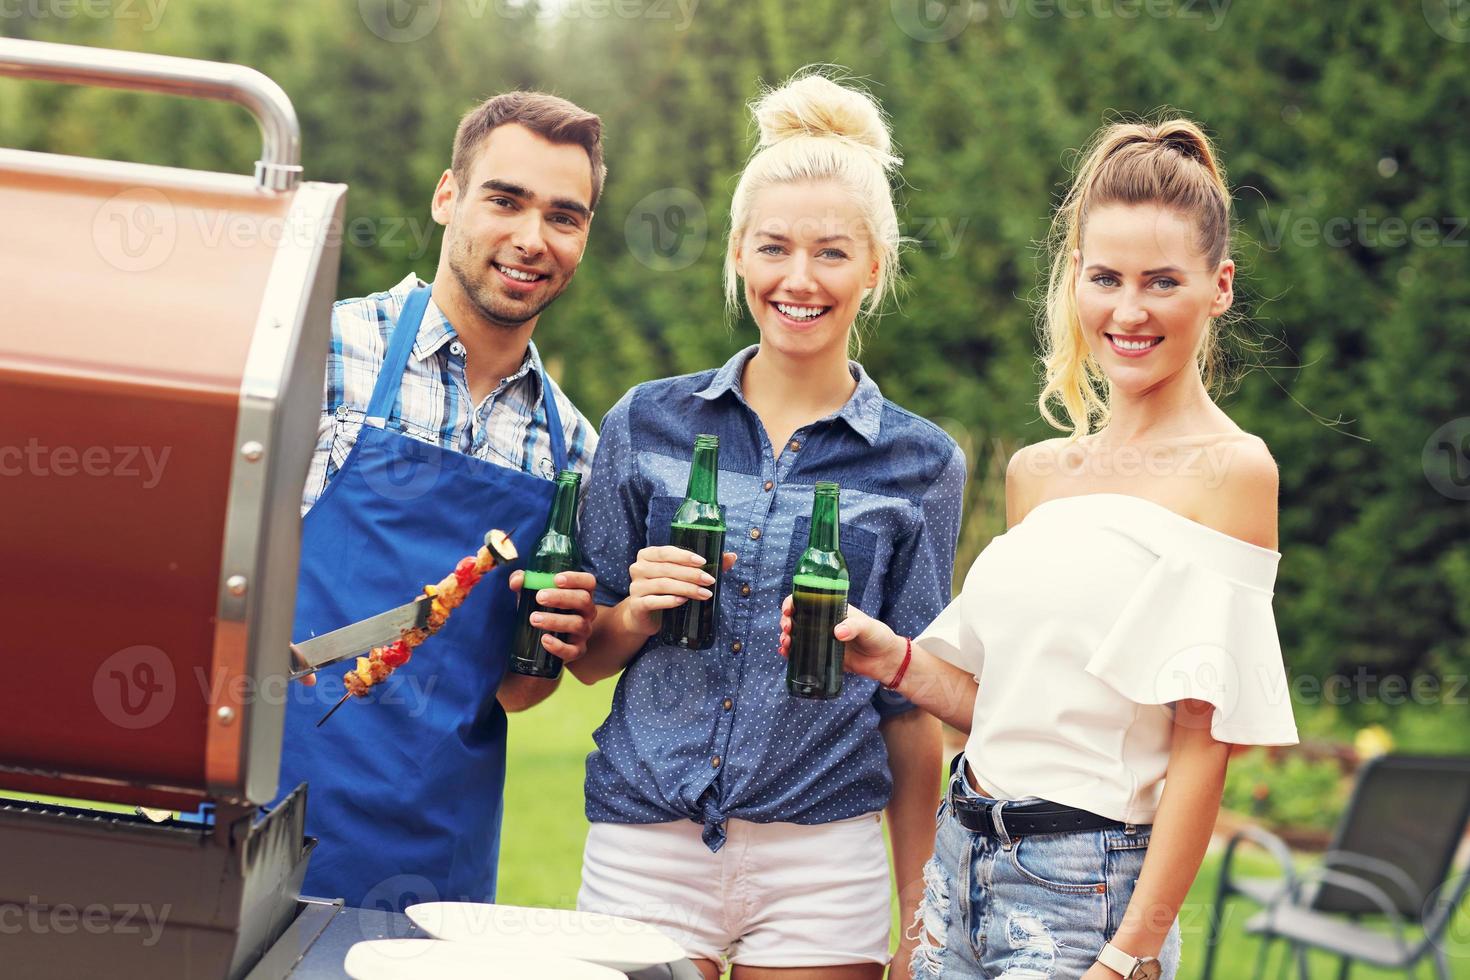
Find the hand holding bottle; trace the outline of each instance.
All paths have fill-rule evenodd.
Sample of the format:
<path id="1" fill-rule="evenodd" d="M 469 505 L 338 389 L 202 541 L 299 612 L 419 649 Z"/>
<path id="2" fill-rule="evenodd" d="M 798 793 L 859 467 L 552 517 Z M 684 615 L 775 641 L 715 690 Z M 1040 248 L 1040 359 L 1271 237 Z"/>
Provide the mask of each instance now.
<path id="1" fill-rule="evenodd" d="M 654 546 L 639 550 L 635 563 L 629 567 L 631 583 L 626 608 L 629 627 L 643 636 L 652 636 L 660 630 L 663 611 L 683 605 L 691 600 L 707 600 L 713 597 L 714 577 L 705 571 L 705 559 L 698 554 L 671 546 Z M 722 571 L 728 571 L 738 558 L 734 552 L 723 552 Z"/>
<path id="2" fill-rule="evenodd" d="M 587 640 L 597 615 L 597 608 L 593 599 L 596 588 L 596 579 L 590 572 L 566 571 L 554 574 L 552 586 L 539 589 L 531 598 L 536 606 L 528 612 L 528 624 L 535 632 L 534 642 L 563 663 L 575 660 L 585 652 Z M 525 571 L 517 570 L 510 575 L 509 587 L 519 593 L 524 582 Z"/>
<path id="3" fill-rule="evenodd" d="M 854 606 L 848 606 L 846 618 L 836 625 L 833 631 L 835 638 L 845 644 L 844 668 L 884 684 L 893 678 L 901 665 L 908 648 L 908 643 L 885 624 L 868 616 Z M 792 632 L 793 597 L 788 594 L 782 605 L 780 650 L 783 656 L 789 656 Z"/>

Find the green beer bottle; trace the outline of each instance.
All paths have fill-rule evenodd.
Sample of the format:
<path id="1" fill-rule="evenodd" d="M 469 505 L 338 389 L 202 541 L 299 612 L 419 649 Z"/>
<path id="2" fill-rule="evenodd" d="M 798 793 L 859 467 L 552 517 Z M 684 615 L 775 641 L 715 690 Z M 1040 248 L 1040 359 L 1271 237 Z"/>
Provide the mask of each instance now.
<path id="1" fill-rule="evenodd" d="M 713 435 L 697 435 L 686 497 L 672 518 L 670 543 L 675 547 L 698 554 L 704 559 L 703 570 L 716 580 L 708 588 L 712 595 L 708 600 L 691 599 L 681 605 L 663 612 L 658 642 L 693 650 L 702 650 L 713 646 L 718 624 L 719 596 L 726 527 L 717 499 L 718 437 Z"/>
<path id="2" fill-rule="evenodd" d="M 563 661 L 546 650 L 541 641 L 546 631 L 533 625 L 530 620 L 533 613 L 542 612 L 558 613 L 535 601 L 539 590 L 555 588 L 555 577 L 558 573 L 578 569 L 579 557 L 574 535 L 581 474 L 570 469 L 558 473 L 549 523 L 528 562 L 520 592 L 517 629 L 511 648 L 509 670 L 514 673 L 543 678 L 556 678 L 562 670 Z"/>
<path id="3" fill-rule="evenodd" d="M 842 692 L 845 645 L 833 636 L 834 627 L 846 618 L 849 576 L 845 560 L 839 549 L 839 485 L 820 481 L 816 486 L 808 547 L 798 560 L 793 579 L 793 610 L 787 674 L 787 689 L 792 696 L 811 699 L 834 699 Z"/>

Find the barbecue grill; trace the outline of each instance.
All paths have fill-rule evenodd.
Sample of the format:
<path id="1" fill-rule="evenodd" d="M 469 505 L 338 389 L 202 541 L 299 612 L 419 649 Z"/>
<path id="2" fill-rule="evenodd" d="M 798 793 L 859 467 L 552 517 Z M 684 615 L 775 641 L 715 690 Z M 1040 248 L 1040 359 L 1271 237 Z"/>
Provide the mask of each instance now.
<path id="1" fill-rule="evenodd" d="M 0 609 L 8 625 L 0 703 L 0 794 L 34 794 L 192 811 L 212 803 L 214 824 L 0 798 L 0 975 L 7 977 L 278 977 L 287 975 L 341 909 L 297 897 L 314 841 L 304 837 L 305 786 L 263 818 L 257 806 L 276 796 L 299 552 L 301 493 L 315 438 L 339 263 L 345 185 L 302 181 L 297 118 L 284 92 L 263 74 L 240 66 L 0 38 L 0 76 L 129 89 L 242 104 L 258 121 L 264 144 L 252 175 L 235 175 L 0 148 L 0 268 L 5 269 L 0 335 Z"/>

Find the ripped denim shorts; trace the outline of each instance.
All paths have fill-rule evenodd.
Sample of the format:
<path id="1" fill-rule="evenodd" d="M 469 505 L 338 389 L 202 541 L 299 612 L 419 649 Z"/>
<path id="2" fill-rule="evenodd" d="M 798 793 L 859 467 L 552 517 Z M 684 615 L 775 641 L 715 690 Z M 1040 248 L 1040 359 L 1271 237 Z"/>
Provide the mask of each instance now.
<path id="1" fill-rule="evenodd" d="M 918 941 L 910 966 L 915 980 L 1001 978 L 1076 980 L 1091 967 L 1105 941 L 1117 931 L 1139 875 L 1150 839 L 1150 827 L 1140 826 L 1003 839 L 970 832 L 954 818 L 947 798 L 939 806 L 935 854 L 924 868 L 925 894 L 910 933 Z M 1159 956 L 1164 980 L 1176 978 L 1180 959 L 1180 934 L 1176 919 Z M 985 800 L 969 787 L 962 765 L 954 776 L 950 791 Z"/>

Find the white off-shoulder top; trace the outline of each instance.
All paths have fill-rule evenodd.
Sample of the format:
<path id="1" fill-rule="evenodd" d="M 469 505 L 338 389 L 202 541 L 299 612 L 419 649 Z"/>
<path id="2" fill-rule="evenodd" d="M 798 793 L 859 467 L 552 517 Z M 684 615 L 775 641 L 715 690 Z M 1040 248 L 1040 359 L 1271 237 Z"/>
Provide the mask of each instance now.
<path id="1" fill-rule="evenodd" d="M 1214 705 L 1211 734 L 1222 743 L 1293 745 L 1298 739 L 1271 602 L 1280 555 L 1191 520 L 1151 500 L 1113 492 L 1055 498 L 1036 506 L 1023 520 L 993 541 L 974 561 L 961 592 L 915 642 L 918 646 L 974 674 L 979 684 L 965 756 L 980 786 L 1001 800 L 1035 797 L 1078 807 L 1124 822 L 1151 824 L 1161 798 L 1171 742 L 1174 701 L 1197 698 Z"/>

